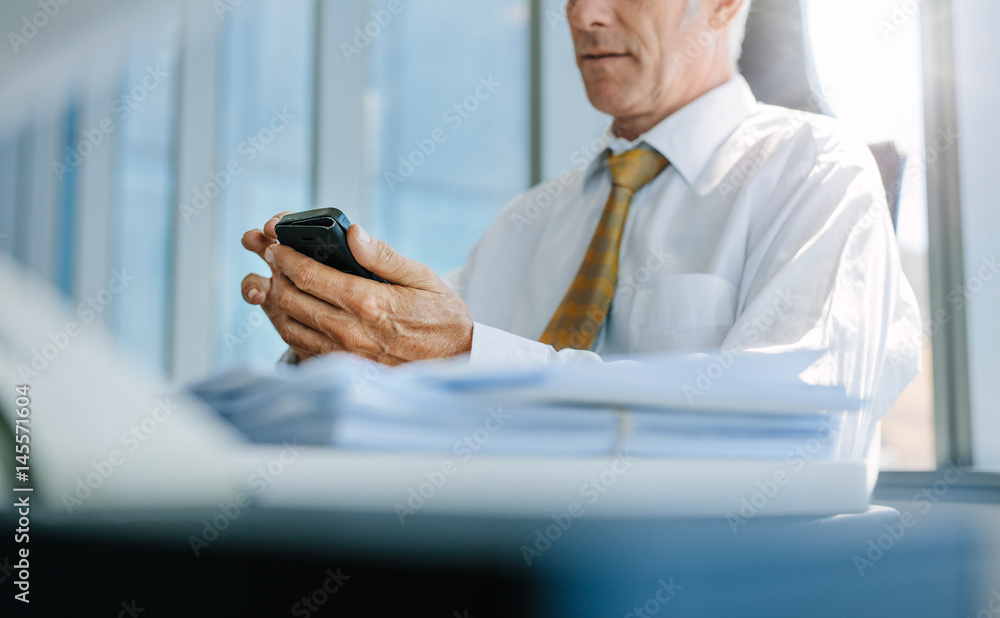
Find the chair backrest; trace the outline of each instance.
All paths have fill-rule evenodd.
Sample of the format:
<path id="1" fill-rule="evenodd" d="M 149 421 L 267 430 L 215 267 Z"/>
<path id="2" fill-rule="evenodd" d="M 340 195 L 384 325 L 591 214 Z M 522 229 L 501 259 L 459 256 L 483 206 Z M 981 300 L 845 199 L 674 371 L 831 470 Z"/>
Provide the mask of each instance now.
<path id="1" fill-rule="evenodd" d="M 834 116 L 821 90 L 812 54 L 811 45 L 806 28 L 804 0 L 754 0 L 748 20 L 740 70 L 757 99 L 762 102 L 794 109 Z M 906 155 L 891 141 L 870 146 L 881 174 L 894 227 L 897 220 L 902 181 L 905 173 Z"/>
<path id="2" fill-rule="evenodd" d="M 878 165 L 886 191 L 887 200 L 894 229 L 897 225 L 899 204 L 901 196 L 903 180 L 906 169 L 907 155 L 900 150 L 894 142 L 889 141 L 873 144 L 869 146 Z"/>

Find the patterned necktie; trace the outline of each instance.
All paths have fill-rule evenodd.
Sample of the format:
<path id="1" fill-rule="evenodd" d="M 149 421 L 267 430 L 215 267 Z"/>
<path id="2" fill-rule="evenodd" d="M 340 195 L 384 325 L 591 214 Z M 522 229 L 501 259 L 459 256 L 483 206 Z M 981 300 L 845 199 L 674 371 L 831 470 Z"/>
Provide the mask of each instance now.
<path id="1" fill-rule="evenodd" d="M 599 223 L 580 269 L 539 341 L 560 350 L 566 348 L 586 350 L 590 349 L 605 320 L 611 305 L 617 283 L 619 250 L 629 207 L 635 194 L 670 164 L 664 156 L 653 150 L 641 147 L 609 158 L 609 165 L 612 178 L 612 190 Z"/>

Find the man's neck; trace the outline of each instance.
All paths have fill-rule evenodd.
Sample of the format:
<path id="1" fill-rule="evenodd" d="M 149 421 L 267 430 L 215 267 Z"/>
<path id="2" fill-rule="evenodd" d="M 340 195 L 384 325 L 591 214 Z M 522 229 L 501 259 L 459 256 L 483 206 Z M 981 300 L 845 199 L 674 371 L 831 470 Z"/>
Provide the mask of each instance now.
<path id="1" fill-rule="evenodd" d="M 699 84 L 693 84 L 677 97 L 656 111 L 637 115 L 615 117 L 612 126 L 613 133 L 618 137 L 632 141 L 650 130 L 671 115 L 715 88 L 727 82 L 736 74 L 730 65 L 727 70 L 713 71 L 713 76 Z"/>

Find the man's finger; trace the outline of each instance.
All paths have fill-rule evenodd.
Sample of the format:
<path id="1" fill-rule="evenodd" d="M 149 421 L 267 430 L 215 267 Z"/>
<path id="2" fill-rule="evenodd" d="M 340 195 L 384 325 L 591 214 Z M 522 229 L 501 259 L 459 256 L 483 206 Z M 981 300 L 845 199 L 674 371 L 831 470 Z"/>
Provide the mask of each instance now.
<path id="1" fill-rule="evenodd" d="M 242 238 L 242 244 L 244 248 L 252 252 L 256 253 L 263 258 L 263 253 L 266 248 L 276 242 L 276 241 L 266 236 L 262 230 L 257 229 L 246 232 Z"/>
<path id="2" fill-rule="evenodd" d="M 285 211 L 278 214 L 271 218 L 265 225 L 263 229 L 263 234 L 273 240 L 277 240 L 275 227 L 282 217 L 288 214 L 293 214 L 294 211 Z"/>
<path id="3" fill-rule="evenodd" d="M 329 337 L 290 318 L 286 318 L 279 328 L 279 333 L 284 341 L 301 356 L 302 351 L 314 356 L 318 356 L 342 350 L 342 348 L 332 341 Z"/>
<path id="4" fill-rule="evenodd" d="M 245 301 L 253 305 L 263 305 L 271 288 L 271 279 L 263 277 L 259 275 L 251 273 L 244 278 L 241 285 L 242 295 Z"/>
<path id="5" fill-rule="evenodd" d="M 348 244 L 355 258 L 360 265 L 390 282 L 401 286 L 439 292 L 441 285 L 439 277 L 427 266 L 400 254 L 383 241 L 372 238 L 360 225 L 354 224 L 347 232 Z"/>
<path id="6" fill-rule="evenodd" d="M 331 336 L 336 341 L 339 333 L 357 326 L 347 315 L 345 311 L 299 289 L 292 284 L 279 286 L 272 294 L 272 299 L 284 314 L 308 327 Z"/>
<path id="7" fill-rule="evenodd" d="M 265 260 L 269 257 L 272 267 L 279 273 L 287 277 L 297 289 L 339 308 L 346 308 L 361 297 L 379 293 L 386 285 L 341 272 L 336 269 L 322 264 L 286 246 L 274 245 L 265 251 Z"/>
<path id="8" fill-rule="evenodd" d="M 245 248 L 257 254 L 266 263 L 267 261 L 264 254 L 267 248 L 277 242 L 268 238 L 259 230 L 252 230 L 243 235 L 242 243 Z M 273 277 L 275 273 L 274 268 L 268 263 L 270 269 Z"/>

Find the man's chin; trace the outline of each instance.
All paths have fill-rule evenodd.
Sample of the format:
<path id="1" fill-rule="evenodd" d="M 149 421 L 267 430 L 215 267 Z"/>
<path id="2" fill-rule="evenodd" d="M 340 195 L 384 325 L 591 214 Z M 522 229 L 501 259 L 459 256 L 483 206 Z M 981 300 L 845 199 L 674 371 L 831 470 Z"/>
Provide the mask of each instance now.
<path id="1" fill-rule="evenodd" d="M 622 87 L 609 84 L 601 84 L 600 86 L 594 87 L 587 86 L 587 91 L 588 97 L 593 107 L 599 111 L 614 117 L 625 116 L 629 107 L 627 100 L 622 95 Z"/>

